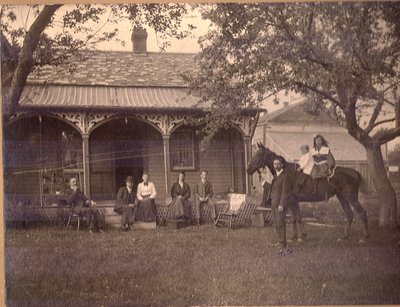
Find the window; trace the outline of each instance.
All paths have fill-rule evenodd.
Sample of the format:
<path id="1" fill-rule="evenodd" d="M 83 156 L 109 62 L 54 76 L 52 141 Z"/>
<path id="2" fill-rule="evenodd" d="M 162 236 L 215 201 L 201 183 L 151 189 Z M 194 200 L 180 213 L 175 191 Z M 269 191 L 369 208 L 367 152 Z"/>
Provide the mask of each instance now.
<path id="1" fill-rule="evenodd" d="M 183 130 L 183 129 L 175 132 L 171 135 L 170 144 L 171 166 L 172 170 L 194 170 L 195 168 L 194 140 L 194 134 L 192 130 Z"/>

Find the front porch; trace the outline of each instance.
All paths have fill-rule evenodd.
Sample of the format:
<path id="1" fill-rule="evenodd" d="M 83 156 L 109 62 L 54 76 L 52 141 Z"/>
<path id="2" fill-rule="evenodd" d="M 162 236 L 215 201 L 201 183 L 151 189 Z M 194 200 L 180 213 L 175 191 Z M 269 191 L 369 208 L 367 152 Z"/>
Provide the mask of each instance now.
<path id="1" fill-rule="evenodd" d="M 145 114 L 71 113 L 62 113 L 50 112 L 35 114 L 31 112 L 19 115 L 6 124 L 4 140 L 5 148 L 5 201 L 21 198 L 23 203 L 38 206 L 52 206 L 52 197 L 62 197 L 71 177 L 77 178 L 84 193 L 95 201 L 105 201 L 112 204 L 115 199 L 118 188 L 125 185 L 125 176 L 132 175 L 135 180 L 135 188 L 140 181 L 144 170 L 148 171 L 157 189 L 157 196 L 164 204 L 166 198 L 170 197 L 170 189 L 179 171 L 184 170 L 186 174 L 186 182 L 192 187 L 199 179 L 199 171 L 206 168 L 209 172 L 209 179 L 213 185 L 214 193 L 222 193 L 232 190 L 238 193 L 248 193 L 251 179 L 245 174 L 245 166 L 250 155 L 250 135 L 253 128 L 254 120 L 250 115 L 244 115 L 237 120 L 236 127 L 228 129 L 216 135 L 206 152 L 200 145 L 201 140 L 197 135 L 195 129 L 184 122 L 191 116 L 183 114 Z"/>

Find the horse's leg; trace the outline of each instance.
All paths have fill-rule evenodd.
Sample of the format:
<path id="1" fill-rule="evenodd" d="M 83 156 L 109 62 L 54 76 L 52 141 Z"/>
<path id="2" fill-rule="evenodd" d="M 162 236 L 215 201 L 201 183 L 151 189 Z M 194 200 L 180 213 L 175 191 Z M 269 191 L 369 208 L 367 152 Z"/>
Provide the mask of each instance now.
<path id="1" fill-rule="evenodd" d="M 368 226 L 368 221 L 367 214 L 365 210 L 361 205 L 359 202 L 357 197 L 354 197 L 350 203 L 351 205 L 355 210 L 361 219 L 363 226 L 363 236 L 364 238 L 360 240 L 360 243 L 364 242 L 365 239 L 369 237 Z"/>
<path id="2" fill-rule="evenodd" d="M 336 194 L 337 197 L 346 216 L 346 224 L 345 228 L 344 235 L 343 239 L 348 239 L 348 238 L 350 234 L 352 221 L 353 221 L 353 213 L 349 204 L 349 203 L 344 195 L 340 194 Z"/>
<path id="3" fill-rule="evenodd" d="M 292 224 L 293 234 L 292 239 L 295 240 L 302 241 L 307 235 L 307 234 L 304 228 L 304 224 L 302 221 L 301 211 L 300 208 L 299 203 L 294 197 L 293 202 L 293 203 L 291 207 L 292 213 L 292 221 L 291 219 Z M 300 232 L 300 236 L 299 238 L 299 234 Z"/>
<path id="4" fill-rule="evenodd" d="M 298 203 L 299 211 L 297 224 L 298 226 L 298 230 L 300 233 L 300 238 L 303 239 L 308 236 L 305 228 L 305 225 L 302 220 L 302 217 L 299 204 Z"/>
<path id="5" fill-rule="evenodd" d="M 292 240 L 295 241 L 298 239 L 297 225 L 299 212 L 299 208 L 298 204 L 293 204 L 291 207 L 292 215 L 291 219 L 292 227 Z"/>

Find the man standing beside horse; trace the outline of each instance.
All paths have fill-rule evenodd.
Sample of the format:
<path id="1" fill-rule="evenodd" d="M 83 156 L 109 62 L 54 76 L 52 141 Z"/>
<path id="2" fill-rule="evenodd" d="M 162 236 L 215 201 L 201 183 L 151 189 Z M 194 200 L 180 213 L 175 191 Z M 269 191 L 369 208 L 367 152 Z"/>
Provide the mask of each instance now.
<path id="1" fill-rule="evenodd" d="M 271 204 L 273 213 L 276 223 L 276 227 L 278 238 L 278 243 L 274 245 L 283 249 L 287 247 L 286 236 L 286 213 L 288 208 L 290 207 L 294 208 L 297 204 L 297 199 L 293 192 L 294 190 L 294 185 L 293 176 L 290 175 L 285 168 L 285 161 L 281 156 L 276 156 L 273 162 L 273 166 L 276 172 L 272 181 L 270 196 L 271 200 Z M 293 212 L 293 216 L 296 216 L 295 212 Z"/>

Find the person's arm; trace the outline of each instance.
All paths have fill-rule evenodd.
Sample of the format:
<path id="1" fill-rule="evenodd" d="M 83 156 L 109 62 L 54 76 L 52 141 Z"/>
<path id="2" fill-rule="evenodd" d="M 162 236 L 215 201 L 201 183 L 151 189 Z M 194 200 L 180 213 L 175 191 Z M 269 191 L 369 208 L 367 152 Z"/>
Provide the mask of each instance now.
<path id="1" fill-rule="evenodd" d="M 194 185 L 193 192 L 194 190 L 193 194 L 195 199 L 200 199 L 201 197 L 199 193 L 199 185 L 198 183 Z"/>
<path id="2" fill-rule="evenodd" d="M 330 150 L 329 150 L 327 158 L 328 160 L 328 165 L 329 169 L 331 169 L 332 170 L 335 166 L 336 162 L 335 159 L 332 154 Z"/>
<path id="3" fill-rule="evenodd" d="M 307 157 L 304 155 L 302 155 L 299 160 L 298 162 L 299 168 L 297 169 L 302 170 L 303 170 L 306 165 L 307 165 L 307 159 L 306 161 Z"/>
<path id="4" fill-rule="evenodd" d="M 279 205 L 279 207 L 282 207 L 282 209 L 288 206 L 288 200 L 292 189 L 291 180 L 287 174 L 281 174 L 282 178 L 282 184 L 281 195 Z"/>
<path id="5" fill-rule="evenodd" d="M 190 186 L 188 184 L 184 184 L 186 185 L 186 191 L 184 195 L 184 198 L 188 200 L 190 197 L 191 193 Z"/>
<path id="6" fill-rule="evenodd" d="M 175 188 L 176 184 L 175 182 L 172 186 L 171 191 L 171 196 L 173 200 L 177 195 L 176 190 Z"/>
<path id="7" fill-rule="evenodd" d="M 156 190 L 154 183 L 150 183 L 151 189 L 152 193 L 151 191 L 150 198 L 155 199 L 157 193 Z"/>
<path id="8" fill-rule="evenodd" d="M 138 200 L 143 200 L 142 193 L 142 188 L 141 190 L 142 185 L 139 183 L 137 187 L 137 195 L 136 195 Z"/>
<path id="9" fill-rule="evenodd" d="M 208 201 L 213 196 L 213 192 L 212 185 L 209 181 L 208 183 L 209 189 L 207 196 L 206 194 L 206 200 Z"/>
<path id="10" fill-rule="evenodd" d="M 77 191 L 76 189 L 75 191 L 72 189 L 68 189 L 66 192 L 66 200 L 68 204 L 68 205 L 72 205 L 75 199 L 75 198 Z"/>
<path id="11" fill-rule="evenodd" d="M 126 205 L 124 197 L 124 188 L 120 188 L 118 191 L 116 200 L 115 205 L 115 206 L 119 207 L 123 207 L 121 206 Z"/>

